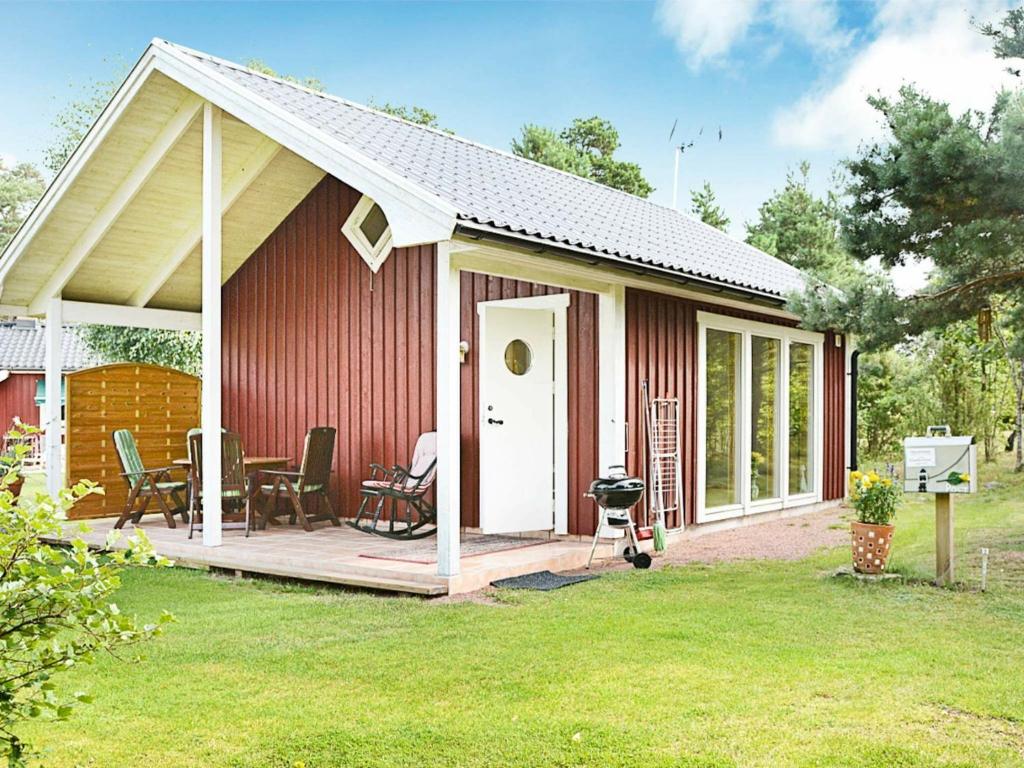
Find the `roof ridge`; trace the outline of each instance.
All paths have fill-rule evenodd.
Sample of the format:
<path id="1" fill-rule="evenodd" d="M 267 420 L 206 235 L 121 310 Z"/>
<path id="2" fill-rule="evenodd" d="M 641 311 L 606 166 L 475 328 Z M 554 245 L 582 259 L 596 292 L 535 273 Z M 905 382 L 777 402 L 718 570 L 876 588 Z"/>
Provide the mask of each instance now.
<path id="1" fill-rule="evenodd" d="M 411 121 L 375 108 L 326 91 L 319 91 L 281 77 L 267 74 L 238 63 L 161 38 L 153 39 L 191 55 L 301 91 L 313 96 L 333 101 L 452 140 L 521 162 L 530 164 L 544 171 L 568 177 L 575 181 L 592 185 L 602 191 L 624 196 L 653 207 L 670 212 L 686 220 L 710 227 L 705 223 L 675 208 L 601 183 L 549 165 L 459 135 Z M 721 234 L 748 247 L 754 247 L 722 230 L 711 227 Z"/>

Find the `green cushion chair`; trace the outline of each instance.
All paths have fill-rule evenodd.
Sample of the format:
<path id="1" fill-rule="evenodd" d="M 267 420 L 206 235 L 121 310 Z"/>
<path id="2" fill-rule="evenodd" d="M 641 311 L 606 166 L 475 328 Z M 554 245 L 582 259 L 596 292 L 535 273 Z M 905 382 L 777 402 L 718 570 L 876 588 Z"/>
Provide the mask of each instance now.
<path id="1" fill-rule="evenodd" d="M 186 481 L 175 481 L 169 473 L 180 468 L 172 466 L 146 469 L 139 453 L 133 433 L 128 428 L 113 431 L 112 437 L 122 468 L 122 475 L 128 484 L 129 492 L 124 510 L 115 524 L 115 528 L 121 528 L 130 520 L 136 524 L 147 511 L 161 511 L 171 529 L 176 527 L 174 514 L 180 514 L 184 522 L 188 522 L 189 517 L 181 495 L 186 490 Z M 157 509 L 148 510 L 149 505 L 155 498 Z"/>

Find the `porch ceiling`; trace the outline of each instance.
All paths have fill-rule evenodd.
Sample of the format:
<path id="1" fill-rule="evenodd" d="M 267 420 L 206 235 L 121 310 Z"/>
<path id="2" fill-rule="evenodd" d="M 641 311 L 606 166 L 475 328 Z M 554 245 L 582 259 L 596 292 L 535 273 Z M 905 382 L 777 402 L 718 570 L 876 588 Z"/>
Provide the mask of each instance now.
<path id="1" fill-rule="evenodd" d="M 118 211 L 109 226 L 68 278 L 62 293 L 69 300 L 197 311 L 201 309 L 200 251 L 202 151 L 202 121 L 193 117 L 142 184 Z M 90 231 L 111 201 L 116 201 L 175 119 L 187 119 L 195 95 L 161 73 L 153 71 L 81 173 L 74 180 L 28 245 L 26 257 L 13 264 L 4 280 L 2 302 L 7 305 L 31 305 L 65 265 L 70 253 L 89 240 Z M 324 175 L 323 171 L 226 113 L 223 124 L 223 196 L 224 200 L 222 276 L 225 282 Z"/>

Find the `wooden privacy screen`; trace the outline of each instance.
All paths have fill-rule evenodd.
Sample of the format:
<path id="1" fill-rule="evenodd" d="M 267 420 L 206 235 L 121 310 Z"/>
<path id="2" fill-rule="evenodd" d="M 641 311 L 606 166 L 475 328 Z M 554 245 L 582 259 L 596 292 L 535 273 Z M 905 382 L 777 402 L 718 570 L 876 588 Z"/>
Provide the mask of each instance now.
<path id="1" fill-rule="evenodd" d="M 72 519 L 118 516 L 123 509 L 128 491 L 112 438 L 113 430 L 124 428 L 133 431 L 144 466 L 153 468 L 169 466 L 173 460 L 186 455 L 186 431 L 200 424 L 201 383 L 198 378 L 175 370 L 152 365 L 124 363 L 86 369 L 66 375 L 66 475 L 69 485 L 85 478 L 104 486 L 105 495 L 90 495 L 77 504 L 70 513 Z M 174 476 L 184 478 L 184 473 L 179 471 Z"/>

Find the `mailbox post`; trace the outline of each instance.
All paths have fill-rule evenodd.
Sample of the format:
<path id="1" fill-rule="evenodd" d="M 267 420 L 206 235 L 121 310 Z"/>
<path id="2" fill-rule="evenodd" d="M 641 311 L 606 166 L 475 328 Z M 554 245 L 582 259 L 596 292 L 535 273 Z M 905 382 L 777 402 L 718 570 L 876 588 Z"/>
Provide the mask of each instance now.
<path id="1" fill-rule="evenodd" d="M 925 437 L 909 437 L 904 439 L 904 492 L 935 493 L 936 551 L 936 584 L 947 585 L 955 582 L 954 512 L 954 498 L 956 494 L 971 493 L 977 491 L 976 448 L 973 436 L 953 436 L 949 425 L 929 426 Z"/>

